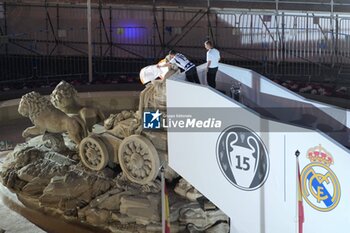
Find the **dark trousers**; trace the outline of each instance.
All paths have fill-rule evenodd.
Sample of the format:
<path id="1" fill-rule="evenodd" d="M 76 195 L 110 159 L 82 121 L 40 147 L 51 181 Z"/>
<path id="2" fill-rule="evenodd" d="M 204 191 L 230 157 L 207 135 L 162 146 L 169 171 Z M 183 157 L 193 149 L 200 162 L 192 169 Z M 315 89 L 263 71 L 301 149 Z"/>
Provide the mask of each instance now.
<path id="1" fill-rule="evenodd" d="M 218 70 L 218 67 L 214 68 L 208 68 L 207 75 L 207 81 L 208 85 L 214 88 L 216 87 L 216 74 Z"/>
<path id="2" fill-rule="evenodd" d="M 185 72 L 187 81 L 195 83 L 200 83 L 199 78 L 198 76 L 196 67 L 195 66 L 193 67 L 187 71 Z"/>

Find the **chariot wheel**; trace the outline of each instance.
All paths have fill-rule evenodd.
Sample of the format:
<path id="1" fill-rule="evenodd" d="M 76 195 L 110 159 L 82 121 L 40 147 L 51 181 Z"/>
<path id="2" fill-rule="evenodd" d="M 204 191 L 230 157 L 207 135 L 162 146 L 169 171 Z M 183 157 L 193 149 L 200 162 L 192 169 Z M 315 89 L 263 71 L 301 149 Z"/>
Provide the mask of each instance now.
<path id="1" fill-rule="evenodd" d="M 148 183 L 154 180 L 157 176 L 159 171 L 160 163 L 158 153 L 153 144 L 148 139 L 143 136 L 139 135 L 131 135 L 123 140 L 120 145 L 118 152 L 119 163 L 124 173 L 129 180 L 136 183 L 143 185 Z"/>
<path id="2" fill-rule="evenodd" d="M 108 165 L 109 158 L 106 146 L 96 135 L 92 135 L 92 136 L 87 137 L 82 140 L 79 146 L 79 153 L 81 160 L 84 165 L 90 169 L 95 171 L 99 171 L 106 167 L 107 163 Z"/>

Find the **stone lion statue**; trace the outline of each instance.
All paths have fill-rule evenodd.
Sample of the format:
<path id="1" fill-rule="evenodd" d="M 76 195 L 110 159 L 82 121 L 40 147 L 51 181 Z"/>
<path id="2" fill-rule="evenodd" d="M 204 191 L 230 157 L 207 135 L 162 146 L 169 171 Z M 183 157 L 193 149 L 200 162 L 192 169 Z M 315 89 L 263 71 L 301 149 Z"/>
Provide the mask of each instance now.
<path id="1" fill-rule="evenodd" d="M 105 119 L 105 117 L 101 110 L 95 107 L 85 106 L 80 103 L 77 92 L 73 86 L 65 81 L 61 81 L 56 87 L 53 91 L 50 97 L 51 98 L 51 102 L 54 106 L 62 111 L 67 114 L 75 114 L 79 115 L 81 119 L 85 122 L 87 129 L 91 132 L 94 124 L 101 122 Z"/>
<path id="2" fill-rule="evenodd" d="M 87 131 L 84 122 L 78 117 L 74 116 L 70 117 L 66 114 L 60 110 L 54 107 L 49 100 L 42 96 L 38 93 L 33 91 L 24 95 L 21 99 L 19 104 L 18 111 L 22 116 L 29 117 L 34 126 L 28 128 L 23 131 L 22 136 L 24 137 L 40 135 L 46 132 L 53 133 L 60 133 L 67 132 L 70 139 L 74 141 L 78 145 L 83 138 L 87 136 Z"/>

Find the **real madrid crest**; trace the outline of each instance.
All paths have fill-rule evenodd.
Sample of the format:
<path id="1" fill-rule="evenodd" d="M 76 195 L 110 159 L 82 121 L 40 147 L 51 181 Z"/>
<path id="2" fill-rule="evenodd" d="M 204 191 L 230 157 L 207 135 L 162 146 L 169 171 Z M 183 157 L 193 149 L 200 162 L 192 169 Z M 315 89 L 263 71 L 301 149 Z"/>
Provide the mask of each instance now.
<path id="1" fill-rule="evenodd" d="M 334 164 L 334 159 L 331 154 L 327 151 L 320 145 L 315 147 L 311 148 L 307 151 L 307 158 L 312 162 L 304 168 L 301 173 L 302 193 L 304 198 L 309 205 L 316 210 L 325 212 L 333 210 L 338 204 L 340 200 L 341 195 L 341 191 L 339 182 L 335 173 L 331 170 L 330 166 Z"/>
<path id="2" fill-rule="evenodd" d="M 247 191 L 255 190 L 261 187 L 267 179 L 269 171 L 269 157 L 265 146 L 260 137 L 247 127 L 236 125 L 227 128 L 221 133 L 218 139 L 216 148 L 217 162 L 222 172 L 228 181 L 237 188 Z"/>

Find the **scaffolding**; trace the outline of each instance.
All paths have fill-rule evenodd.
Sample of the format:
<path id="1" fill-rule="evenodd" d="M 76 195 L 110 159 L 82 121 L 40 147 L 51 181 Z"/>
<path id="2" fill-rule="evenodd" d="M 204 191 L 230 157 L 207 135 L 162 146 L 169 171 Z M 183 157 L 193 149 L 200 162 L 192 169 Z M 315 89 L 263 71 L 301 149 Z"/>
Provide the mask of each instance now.
<path id="1" fill-rule="evenodd" d="M 307 13 L 299 13 L 280 10 L 278 3 L 284 1 L 269 1 L 277 4 L 274 10 L 238 10 L 213 8 L 209 0 L 206 7 L 161 7 L 154 4 L 149 6 L 127 6 L 106 4 L 99 1 L 91 5 L 92 69 L 94 80 L 138 75 L 139 70 L 144 66 L 155 63 L 164 57 L 169 49 L 176 49 L 198 64 L 205 62 L 204 40 L 210 39 L 214 41 L 215 45 L 221 52 L 223 62 L 249 68 L 273 78 L 284 77 L 299 79 L 338 79 L 345 82 L 350 76 L 350 17 L 344 14 L 335 14 L 332 7 L 329 12 Z M 42 3 L 23 3 L 5 2 L 0 4 L 0 83 L 44 81 L 49 82 L 62 79 L 77 79 L 88 80 L 88 45 L 87 4 L 50 3 L 46 1 Z"/>

